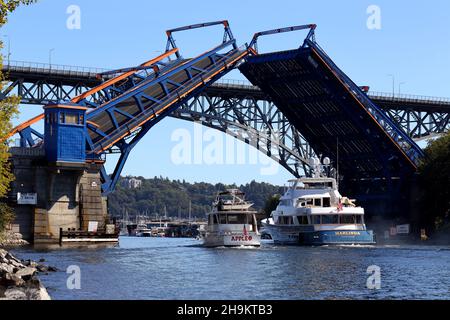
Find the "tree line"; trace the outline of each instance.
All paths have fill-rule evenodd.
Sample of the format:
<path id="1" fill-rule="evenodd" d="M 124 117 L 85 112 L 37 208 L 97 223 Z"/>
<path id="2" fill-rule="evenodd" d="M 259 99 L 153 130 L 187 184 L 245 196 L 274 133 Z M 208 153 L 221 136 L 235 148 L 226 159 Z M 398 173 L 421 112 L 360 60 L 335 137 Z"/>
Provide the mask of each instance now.
<path id="1" fill-rule="evenodd" d="M 283 187 L 273 185 L 268 183 L 253 181 L 244 185 L 227 185 L 220 183 L 214 184 L 202 182 L 189 183 L 183 180 L 169 180 L 168 178 L 156 177 L 150 179 L 146 179 L 142 177 L 133 177 L 143 182 L 139 188 L 130 188 L 123 183 L 132 177 L 122 177 L 120 180 L 116 189 L 108 198 L 108 205 L 110 214 L 115 217 L 122 217 L 127 213 L 129 217 L 134 217 L 138 215 L 155 216 L 163 216 L 167 213 L 167 217 L 179 217 L 186 218 L 189 214 L 189 207 L 191 207 L 191 216 L 204 217 L 211 209 L 211 205 L 217 193 L 226 189 L 232 188 L 239 189 L 246 194 L 246 199 L 254 204 L 254 209 L 263 212 L 267 201 L 275 194 L 279 194 L 283 192 Z"/>

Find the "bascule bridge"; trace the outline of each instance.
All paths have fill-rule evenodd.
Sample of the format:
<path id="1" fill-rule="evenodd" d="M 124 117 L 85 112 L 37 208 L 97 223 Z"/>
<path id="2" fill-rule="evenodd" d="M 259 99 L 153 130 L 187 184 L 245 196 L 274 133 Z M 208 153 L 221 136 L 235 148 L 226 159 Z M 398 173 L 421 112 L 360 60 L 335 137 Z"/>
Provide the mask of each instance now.
<path id="1" fill-rule="evenodd" d="M 44 113 L 16 127 L 9 135 L 9 139 L 16 137 L 19 145 L 11 148 L 13 166 L 16 177 L 9 199 L 16 209 L 20 230 L 26 237 L 44 241 L 57 239 L 60 228 L 88 229 L 91 222 L 103 229 L 107 210 L 104 196 L 113 191 L 125 164 L 133 149 L 152 127 L 168 116 L 190 121 L 199 121 L 204 125 L 227 133 L 255 147 L 279 163 L 294 176 L 309 175 L 309 159 L 314 156 L 328 156 L 339 169 L 343 191 L 358 199 L 370 215 L 399 216 L 405 205 L 413 202 L 415 173 L 423 152 L 414 140 L 448 131 L 450 120 L 450 100 L 425 97 L 395 96 L 369 92 L 356 84 L 336 65 L 315 40 L 315 25 L 298 26 L 257 33 L 249 44 L 239 47 L 226 20 L 168 30 L 166 52 L 138 66 L 116 70 L 90 70 L 22 63 L 12 63 L 3 67 L 11 82 L 0 97 L 18 93 L 24 104 L 44 104 Z M 224 36 L 217 46 L 194 58 L 184 58 L 173 37 L 175 32 L 223 24 Z M 260 54 L 257 46 L 259 37 L 266 35 L 307 29 L 308 34 L 300 47 L 293 50 Z M 238 68 L 251 83 L 220 81 L 228 72 Z M 106 172 L 104 164 L 110 154 L 120 154 L 113 172 Z M 45 131 L 41 132 L 35 127 L 41 124 Z"/>

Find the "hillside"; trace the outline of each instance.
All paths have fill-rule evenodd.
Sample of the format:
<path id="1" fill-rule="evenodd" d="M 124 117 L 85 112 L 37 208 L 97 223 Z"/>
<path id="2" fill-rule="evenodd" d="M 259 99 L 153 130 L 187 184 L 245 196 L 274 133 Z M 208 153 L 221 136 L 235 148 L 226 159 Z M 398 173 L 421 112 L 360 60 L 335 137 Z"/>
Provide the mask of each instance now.
<path id="1" fill-rule="evenodd" d="M 157 177 L 150 179 L 146 179 L 142 177 L 134 177 L 142 182 L 139 187 L 131 188 L 127 183 L 131 177 L 121 178 L 115 191 L 108 198 L 109 211 L 112 216 L 121 217 L 126 210 L 130 217 L 138 215 L 151 215 L 156 213 L 160 215 L 164 215 L 164 206 L 166 208 L 168 216 L 178 216 L 180 211 L 181 217 L 187 217 L 189 210 L 189 202 L 192 201 L 192 217 L 204 217 L 207 212 L 211 209 L 211 204 L 217 192 L 229 188 L 238 188 L 246 193 L 246 198 L 250 201 L 254 203 L 254 208 L 259 211 L 263 209 L 267 199 L 276 194 L 282 193 L 283 187 L 275 186 L 268 183 L 261 183 L 253 181 L 247 184 L 238 186 L 234 185 L 213 184 L 201 182 L 197 183 L 190 183 L 185 181 L 171 180 L 167 178 Z"/>

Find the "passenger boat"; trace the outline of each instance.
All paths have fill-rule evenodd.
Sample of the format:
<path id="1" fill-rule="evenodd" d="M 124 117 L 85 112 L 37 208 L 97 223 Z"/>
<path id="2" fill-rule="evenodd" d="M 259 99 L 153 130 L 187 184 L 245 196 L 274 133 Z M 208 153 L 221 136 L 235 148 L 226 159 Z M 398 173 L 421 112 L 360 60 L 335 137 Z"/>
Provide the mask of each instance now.
<path id="1" fill-rule="evenodd" d="M 136 236 L 139 237 L 151 237 L 152 235 L 152 231 L 148 226 L 144 224 L 141 224 L 137 226 L 136 231 Z"/>
<path id="2" fill-rule="evenodd" d="M 246 201 L 244 193 L 236 189 L 229 189 L 225 191 L 218 193 L 214 202 L 212 211 L 208 215 L 208 222 L 205 233 L 204 242 L 204 246 L 209 247 L 214 247 L 223 246 L 227 247 L 246 246 L 260 246 L 260 235 L 257 228 L 256 211 L 251 209 L 252 203 Z"/>
<path id="3" fill-rule="evenodd" d="M 316 169 L 315 177 L 290 180 L 288 189 L 280 199 L 279 204 L 270 217 L 261 221 L 264 231 L 269 233 L 275 244 L 325 245 L 354 244 L 375 244 L 374 232 L 366 229 L 364 218 L 364 209 L 355 205 L 355 200 L 344 197 L 339 193 L 336 180 L 330 177 L 324 177 L 320 173 L 324 171 Z"/>

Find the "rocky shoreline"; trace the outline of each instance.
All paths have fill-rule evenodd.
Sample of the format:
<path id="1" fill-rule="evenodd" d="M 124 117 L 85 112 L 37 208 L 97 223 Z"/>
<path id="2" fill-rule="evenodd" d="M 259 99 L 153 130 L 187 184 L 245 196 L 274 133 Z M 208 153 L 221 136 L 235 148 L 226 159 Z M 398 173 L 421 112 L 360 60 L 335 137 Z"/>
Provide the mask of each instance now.
<path id="1" fill-rule="evenodd" d="M 29 245 L 29 242 L 23 239 L 22 240 L 22 235 L 19 233 L 15 233 L 11 231 L 7 231 L 5 232 L 0 234 L 0 247 L 9 247 L 22 246 Z"/>
<path id="2" fill-rule="evenodd" d="M 38 273 L 45 273 L 58 271 L 55 268 L 47 266 L 41 263 L 44 261 L 37 262 L 29 260 L 20 260 L 7 251 L 0 248 L 0 300 L 51 300 L 51 299 L 46 289 L 42 284 L 38 277 Z"/>

